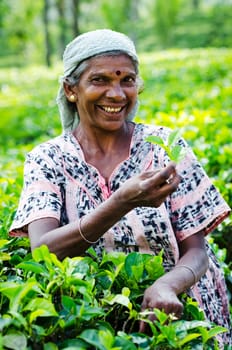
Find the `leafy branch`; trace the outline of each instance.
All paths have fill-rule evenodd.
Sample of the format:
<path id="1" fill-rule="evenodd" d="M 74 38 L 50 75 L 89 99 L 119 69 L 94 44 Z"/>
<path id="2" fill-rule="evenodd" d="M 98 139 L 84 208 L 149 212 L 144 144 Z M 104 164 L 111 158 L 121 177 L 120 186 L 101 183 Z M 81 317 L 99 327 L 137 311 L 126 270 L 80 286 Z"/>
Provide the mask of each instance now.
<path id="1" fill-rule="evenodd" d="M 181 136 L 181 129 L 176 129 L 170 133 L 166 142 L 161 138 L 161 137 L 153 135 L 149 136 L 144 140 L 153 144 L 157 144 L 161 146 L 165 151 L 171 160 L 175 162 L 175 163 L 179 163 L 185 156 L 187 152 L 187 149 L 178 144 L 178 142 Z"/>

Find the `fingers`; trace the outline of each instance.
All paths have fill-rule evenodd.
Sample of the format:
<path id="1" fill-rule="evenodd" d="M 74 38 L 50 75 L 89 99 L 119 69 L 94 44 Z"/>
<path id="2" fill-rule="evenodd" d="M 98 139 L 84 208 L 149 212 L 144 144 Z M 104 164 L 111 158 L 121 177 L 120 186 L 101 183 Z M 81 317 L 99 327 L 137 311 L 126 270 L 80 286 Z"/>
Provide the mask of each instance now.
<path id="1" fill-rule="evenodd" d="M 169 311 L 166 309 L 165 311 L 164 308 L 160 309 L 161 310 L 166 313 L 166 314 L 171 316 L 172 315 L 176 317 L 177 319 L 181 319 L 181 318 L 183 314 L 183 306 L 180 302 L 180 304 L 176 304 L 168 307 Z M 148 323 L 144 321 L 140 321 L 139 326 L 139 332 L 144 333 L 146 333 L 148 329 Z M 148 316 L 148 320 L 152 322 L 153 322 L 157 319 L 154 313 L 152 313 Z M 149 310 L 152 310 L 152 308 L 149 308 Z M 155 308 L 159 309 L 158 307 Z M 143 311 L 145 311 L 144 309 Z"/>
<path id="2" fill-rule="evenodd" d="M 162 309 L 162 311 L 166 313 L 166 314 L 171 316 L 172 315 L 178 319 L 182 319 L 181 318 L 183 314 L 183 304 L 176 306 L 173 307 L 171 312 L 166 312 L 166 311 Z M 139 324 L 139 332 L 141 333 L 148 334 L 150 331 L 149 323 L 145 321 L 140 321 Z M 148 316 L 148 320 L 151 322 L 153 322 L 157 319 L 154 313 L 153 313 Z M 170 318 L 170 320 L 173 320 L 173 318 Z"/>
<path id="3" fill-rule="evenodd" d="M 176 167 L 175 163 L 170 163 L 167 167 L 155 172 L 147 172 L 146 174 L 146 178 L 140 182 L 140 187 L 141 191 L 150 191 L 154 189 L 159 189 L 162 187 L 167 186 L 169 186 L 165 188 L 167 194 L 172 192 L 177 189 L 181 179 L 179 175 L 178 175 L 176 171 Z"/>
<path id="4" fill-rule="evenodd" d="M 180 177 L 176 171 L 176 167 L 175 163 L 170 163 L 168 166 L 162 169 L 158 169 L 146 171 L 131 178 L 126 181 L 120 189 L 118 193 L 121 202 L 131 206 L 132 207 L 145 206 L 154 207 L 158 207 L 166 200 L 167 196 L 174 192 L 177 188 L 180 182 Z"/>
<path id="5" fill-rule="evenodd" d="M 154 309 L 158 309 L 164 312 L 168 315 L 172 315 L 178 319 L 182 318 L 184 306 L 177 296 L 169 287 L 154 283 L 154 284 L 145 291 L 143 300 L 141 306 L 141 312 L 149 310 L 149 314 L 148 319 L 153 323 L 156 318 L 155 314 Z M 142 332 L 147 326 L 147 322 L 140 322 L 140 328 Z"/>
<path id="6" fill-rule="evenodd" d="M 177 302 L 163 303 L 159 305 L 156 305 L 152 307 L 148 307 L 150 308 L 148 309 L 152 311 L 154 308 L 161 310 L 167 314 L 167 315 L 171 314 L 175 316 L 175 317 L 179 319 L 182 316 L 183 312 L 183 304 L 179 301 L 175 301 Z M 155 317 L 155 315 L 153 314 L 149 316 L 149 319 L 153 321 L 154 321 Z"/>
<path id="7" fill-rule="evenodd" d="M 141 333 L 145 333 L 146 325 L 147 324 L 143 321 L 142 320 L 139 324 L 139 332 Z"/>

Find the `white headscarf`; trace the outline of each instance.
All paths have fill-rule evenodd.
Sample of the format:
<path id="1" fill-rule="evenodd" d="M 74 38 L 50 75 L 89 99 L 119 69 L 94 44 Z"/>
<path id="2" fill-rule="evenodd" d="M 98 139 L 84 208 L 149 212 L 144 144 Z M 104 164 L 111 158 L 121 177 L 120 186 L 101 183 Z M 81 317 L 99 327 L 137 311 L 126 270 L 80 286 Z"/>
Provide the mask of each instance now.
<path id="1" fill-rule="evenodd" d="M 63 79 L 71 74 L 80 63 L 84 60 L 90 58 L 99 54 L 106 53 L 110 51 L 119 50 L 124 52 L 131 57 L 134 61 L 138 62 L 138 58 L 136 52 L 134 44 L 131 39 L 124 34 L 107 29 L 98 29 L 98 30 L 87 32 L 77 37 L 67 45 L 63 55 L 64 74 L 60 81 L 60 86 L 57 97 L 57 103 L 61 119 L 63 130 L 71 130 L 75 129 L 79 122 L 79 118 L 77 112 L 71 106 L 66 97 L 63 86 Z M 133 118 L 137 110 L 137 103 L 135 107 L 128 117 L 129 119 Z"/>

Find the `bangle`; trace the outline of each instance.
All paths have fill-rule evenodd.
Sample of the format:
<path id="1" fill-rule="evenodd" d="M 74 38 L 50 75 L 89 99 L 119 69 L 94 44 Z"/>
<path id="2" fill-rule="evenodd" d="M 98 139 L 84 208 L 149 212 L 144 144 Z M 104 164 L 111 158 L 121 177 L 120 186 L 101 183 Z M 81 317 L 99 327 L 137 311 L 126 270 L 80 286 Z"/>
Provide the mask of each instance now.
<path id="1" fill-rule="evenodd" d="M 79 220 L 78 224 L 78 228 L 80 236 L 84 239 L 82 240 L 84 240 L 88 243 L 90 244 L 94 244 L 97 243 L 98 240 L 97 240 L 93 242 L 94 241 L 90 241 L 83 235 L 81 227 L 81 223 L 84 216 L 82 216 Z"/>
<path id="2" fill-rule="evenodd" d="M 198 280 L 195 272 L 190 266 L 184 265 L 178 265 L 174 267 L 177 268 L 181 268 L 182 267 L 188 269 L 192 274 L 194 278 L 194 284 L 196 284 Z"/>

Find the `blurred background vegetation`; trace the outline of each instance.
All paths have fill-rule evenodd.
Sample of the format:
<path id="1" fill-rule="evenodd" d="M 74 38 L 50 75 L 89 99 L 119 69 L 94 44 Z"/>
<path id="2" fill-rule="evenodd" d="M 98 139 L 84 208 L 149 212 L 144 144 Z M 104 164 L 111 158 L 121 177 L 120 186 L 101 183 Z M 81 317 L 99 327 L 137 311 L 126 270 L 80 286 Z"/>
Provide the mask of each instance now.
<path id="1" fill-rule="evenodd" d="M 232 0 L 119 0 L 115 1 L 103 0 L 0 0 L 0 128 L 1 132 L 0 147 L 1 172 L 0 177 L 0 237 L 6 238 L 21 192 L 23 164 L 26 153 L 36 144 L 59 134 L 61 130 L 55 99 L 58 87 L 58 78 L 62 73 L 61 57 L 67 43 L 80 33 L 99 28 L 109 28 L 126 33 L 135 41 L 141 63 L 141 74 L 145 84 L 145 89 L 141 96 L 140 108 L 136 120 L 149 123 L 165 124 L 173 128 L 184 127 L 184 135 L 215 184 L 228 202 L 232 206 L 232 81 Z M 232 274 L 231 270 L 232 252 L 232 222 L 231 217 L 213 233 L 210 239 L 224 268 L 230 293 L 232 292 Z"/>
<path id="2" fill-rule="evenodd" d="M 0 35 L 1 41 L 0 62 L 1 66 L 11 65 L 18 66 L 33 63 L 52 65 L 53 62 L 60 58 L 66 44 L 75 36 L 84 31 L 106 27 L 124 32 L 134 40 L 139 51 L 151 51 L 169 48 L 231 47 L 232 43 L 231 27 L 232 19 L 232 13 L 231 0 L 136 0 L 119 0 L 115 1 L 101 0 L 39 0 L 35 1 L 27 0 L 0 0 Z"/>

